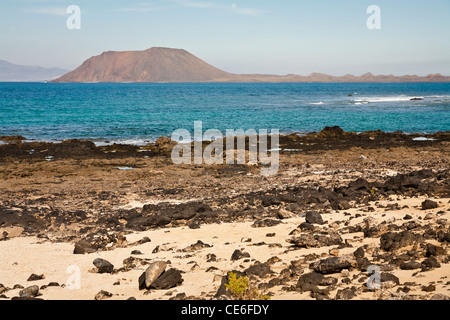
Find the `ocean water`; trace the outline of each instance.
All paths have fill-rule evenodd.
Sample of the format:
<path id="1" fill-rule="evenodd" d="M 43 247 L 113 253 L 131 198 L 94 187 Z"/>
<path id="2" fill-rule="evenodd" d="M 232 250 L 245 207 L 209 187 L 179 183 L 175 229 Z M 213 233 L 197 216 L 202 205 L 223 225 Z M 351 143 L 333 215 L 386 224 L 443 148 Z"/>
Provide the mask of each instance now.
<path id="1" fill-rule="evenodd" d="M 394 84 L 372 83 L 285 83 L 279 84 L 239 83 L 123 84 L 0 83 L 0 135 L 21 135 L 30 140 L 53 141 L 76 138 L 93 140 L 99 144 L 115 142 L 135 144 L 144 144 L 162 136 L 170 136 L 175 129 L 194 130 L 194 121 L 203 121 L 203 130 L 218 129 L 223 132 L 227 129 L 268 129 L 279 129 L 281 133 L 321 131 L 325 126 L 341 126 L 344 130 L 357 132 L 380 129 L 387 132 L 402 131 L 408 133 L 430 133 L 450 130 L 450 83 L 404 83 Z M 423 98 L 418 101 L 411 101 L 412 98 Z"/>

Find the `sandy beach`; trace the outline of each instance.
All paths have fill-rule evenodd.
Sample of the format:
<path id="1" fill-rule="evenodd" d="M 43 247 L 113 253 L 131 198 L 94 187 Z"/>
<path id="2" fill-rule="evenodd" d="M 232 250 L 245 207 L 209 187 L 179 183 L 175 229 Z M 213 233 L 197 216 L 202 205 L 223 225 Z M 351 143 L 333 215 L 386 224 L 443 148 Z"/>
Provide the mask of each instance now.
<path id="1" fill-rule="evenodd" d="M 252 286 L 273 300 L 345 299 L 448 300 L 450 296 L 450 258 L 449 253 L 450 229 L 450 134 L 412 135 L 374 131 L 358 134 L 330 128 L 316 134 L 281 136 L 280 170 L 276 176 L 261 177 L 259 166 L 235 165 L 174 165 L 170 158 L 171 144 L 164 140 L 144 147 L 117 145 L 97 147 L 91 142 L 67 141 L 62 143 L 22 142 L 19 137 L 4 139 L 0 151 L 0 299 L 88 300 L 99 299 L 125 300 L 131 298 L 139 300 L 193 300 L 234 299 L 233 295 L 223 287 L 228 273 L 233 271 L 248 277 Z M 381 278 L 379 288 L 368 287 L 371 267 L 377 267 Z M 152 283 L 143 283 L 143 276 L 149 268 L 157 273 Z"/>

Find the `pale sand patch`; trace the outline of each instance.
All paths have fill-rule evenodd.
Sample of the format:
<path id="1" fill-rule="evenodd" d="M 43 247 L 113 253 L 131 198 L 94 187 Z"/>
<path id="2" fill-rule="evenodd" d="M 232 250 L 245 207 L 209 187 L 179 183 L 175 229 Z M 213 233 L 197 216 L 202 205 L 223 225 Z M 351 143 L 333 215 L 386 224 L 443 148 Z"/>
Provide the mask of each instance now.
<path id="1" fill-rule="evenodd" d="M 148 295 L 143 295 L 144 291 L 139 291 L 137 279 L 145 269 L 145 266 L 135 270 L 114 275 L 103 275 L 88 272 L 94 268 L 93 260 L 100 257 L 109 261 L 117 268 L 122 267 L 122 261 L 129 256 L 132 250 L 139 250 L 144 254 L 135 257 L 156 260 L 171 260 L 171 267 L 187 272 L 183 274 L 184 281 L 183 285 L 169 291 L 184 292 L 188 295 L 198 296 L 203 292 L 215 292 L 221 282 L 212 283 L 215 274 L 223 275 L 222 270 L 240 269 L 240 265 L 250 266 L 252 263 L 243 263 L 242 260 L 231 262 L 230 258 L 235 249 L 244 248 L 253 258 L 263 262 L 286 249 L 289 244 L 285 242 L 286 235 L 304 219 L 293 219 L 283 224 L 269 228 L 251 228 L 251 222 L 215 225 L 204 225 L 200 229 L 192 230 L 185 227 L 142 232 L 126 236 L 129 242 L 136 241 L 148 236 L 152 242 L 131 248 L 120 248 L 113 251 L 84 255 L 73 255 L 73 244 L 66 244 L 45 242 L 33 237 L 26 237 L 16 238 L 6 242 L 0 242 L 0 259 L 1 263 L 0 280 L 3 285 L 11 287 L 18 283 L 24 286 L 36 284 L 40 286 L 53 281 L 63 285 L 71 275 L 66 273 L 69 266 L 73 265 L 79 267 L 81 271 L 81 290 L 70 290 L 66 288 L 48 288 L 42 291 L 42 298 L 49 299 L 93 299 L 96 293 L 103 289 L 117 295 L 112 298 L 124 299 L 133 296 L 139 299 L 157 299 L 163 296 L 167 291 L 154 291 Z M 278 242 L 284 247 L 267 250 L 267 246 L 248 246 L 249 243 L 241 243 L 242 237 L 251 237 L 253 243 L 264 241 L 268 243 Z M 187 247 L 199 240 L 213 246 L 193 253 L 175 251 Z M 44 274 L 46 278 L 40 281 L 26 282 L 31 273 Z M 210 252 L 217 255 L 217 262 L 207 263 L 205 258 Z M 216 272 L 205 273 L 205 269 L 213 265 L 220 270 Z M 201 268 L 197 271 L 190 271 L 193 265 L 189 261 L 195 261 Z M 159 245 L 163 250 L 156 254 L 152 254 L 153 249 Z M 270 238 L 265 237 L 268 232 L 275 232 L 277 236 Z M 11 297 L 20 290 L 8 291 L 7 296 Z M 296 258 L 299 252 L 292 252 L 289 256 Z M 118 280 L 122 282 L 120 286 L 112 286 Z M 196 256 L 189 258 L 181 258 L 191 254 Z"/>

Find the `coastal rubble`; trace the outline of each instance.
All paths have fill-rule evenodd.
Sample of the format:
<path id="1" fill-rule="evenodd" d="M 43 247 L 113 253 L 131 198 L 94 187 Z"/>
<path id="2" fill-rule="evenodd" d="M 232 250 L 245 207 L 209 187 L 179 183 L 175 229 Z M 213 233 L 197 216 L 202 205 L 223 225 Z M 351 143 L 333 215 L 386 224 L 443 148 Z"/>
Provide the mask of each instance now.
<path id="1" fill-rule="evenodd" d="M 0 280 L 0 299 L 128 299 L 234 299 L 227 287 L 230 272 L 248 279 L 253 287 L 274 299 L 365 299 L 446 300 L 450 295 L 450 157 L 450 133 L 438 133 L 429 136 L 434 140 L 414 141 L 414 135 L 377 132 L 349 133 L 332 126 L 318 133 L 280 137 L 282 148 L 304 150 L 296 152 L 280 152 L 280 173 L 271 177 L 259 176 L 255 167 L 216 165 L 176 166 L 170 162 L 170 140 L 162 139 L 157 146 L 112 146 L 98 147 L 89 142 L 69 141 L 57 144 L 10 139 L 0 147 L 1 180 L 0 209 L 0 257 L 2 272 Z M 80 269 L 81 286 L 78 291 L 68 290 L 68 269 L 69 264 Z M 375 267 L 380 278 L 380 286 L 377 290 L 368 285 Z M 136 168 L 122 171 L 113 168 L 123 166 Z M 54 161 L 46 161 L 47 156 L 54 156 Z M 366 159 L 359 158 L 363 151 Z"/>

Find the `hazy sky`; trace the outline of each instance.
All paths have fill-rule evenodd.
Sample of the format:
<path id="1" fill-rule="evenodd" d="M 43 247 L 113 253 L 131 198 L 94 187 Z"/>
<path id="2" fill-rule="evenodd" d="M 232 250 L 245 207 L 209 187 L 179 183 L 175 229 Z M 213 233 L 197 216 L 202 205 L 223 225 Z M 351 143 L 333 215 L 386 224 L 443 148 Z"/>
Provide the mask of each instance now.
<path id="1" fill-rule="evenodd" d="M 420 74 L 440 73 L 450 76 L 450 0 L 277 0 L 107 0 L 0 0 L 0 58 L 14 63 L 73 69 L 90 57 L 111 50 L 142 50 L 156 46 L 160 46 L 185 49 L 211 64 L 227 71 L 239 73 L 308 74 L 318 71 L 339 76 L 348 73 L 359 75 L 366 72 L 378 74 Z M 81 30 L 69 30 L 66 25 L 67 17 L 66 10 L 69 5 L 78 5 L 81 9 Z M 381 10 L 381 30 L 368 30 L 366 23 L 370 15 L 366 11 L 370 5 L 378 5 Z"/>

